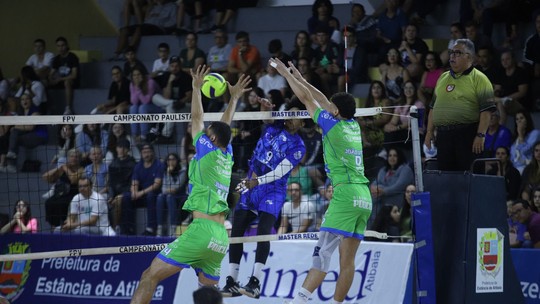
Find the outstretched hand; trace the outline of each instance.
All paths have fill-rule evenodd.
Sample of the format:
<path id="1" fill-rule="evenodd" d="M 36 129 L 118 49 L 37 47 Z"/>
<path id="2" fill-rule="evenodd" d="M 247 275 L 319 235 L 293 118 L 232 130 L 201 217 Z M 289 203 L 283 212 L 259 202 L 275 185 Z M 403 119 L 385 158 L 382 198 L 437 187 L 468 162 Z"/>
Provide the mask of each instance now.
<path id="1" fill-rule="evenodd" d="M 205 65 L 199 65 L 196 70 L 195 73 L 191 68 L 190 71 L 192 78 L 192 83 L 193 89 L 195 89 L 200 90 L 204 82 L 204 77 L 210 72 L 210 68 Z"/>
<path id="2" fill-rule="evenodd" d="M 257 96 L 257 101 L 260 103 L 262 111 L 263 110 L 270 110 L 274 108 L 275 106 L 271 101 L 265 98 L 262 98 Z"/>
<path id="3" fill-rule="evenodd" d="M 258 185 L 258 181 L 255 177 L 255 179 L 245 179 L 240 182 L 236 187 L 235 190 L 240 193 L 243 194 L 252 189 Z"/>
<path id="4" fill-rule="evenodd" d="M 247 87 L 251 82 L 252 81 L 249 75 L 242 74 L 235 85 L 231 85 L 227 80 L 227 86 L 228 86 L 232 101 L 233 100 L 237 100 L 241 98 L 243 94 L 247 92 L 252 90 L 251 87 Z"/>
<path id="5" fill-rule="evenodd" d="M 270 58 L 269 60 L 269 64 L 276 69 L 279 74 L 283 76 L 287 75 L 289 73 L 289 69 L 280 59 L 276 58 Z"/>

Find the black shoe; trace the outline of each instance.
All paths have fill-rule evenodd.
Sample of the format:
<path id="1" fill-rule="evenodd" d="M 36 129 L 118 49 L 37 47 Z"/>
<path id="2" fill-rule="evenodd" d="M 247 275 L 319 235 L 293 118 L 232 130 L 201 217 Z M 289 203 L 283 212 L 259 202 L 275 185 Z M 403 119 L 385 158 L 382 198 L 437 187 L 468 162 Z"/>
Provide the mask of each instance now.
<path id="1" fill-rule="evenodd" d="M 258 279 L 256 277 L 252 276 L 249 281 L 248 284 L 240 288 L 239 291 L 242 294 L 252 298 L 258 299 L 260 296 L 260 283 Z"/>
<path id="2" fill-rule="evenodd" d="M 237 297 L 242 295 L 239 291 L 240 287 L 239 283 L 235 281 L 234 280 L 231 276 L 227 276 L 226 280 L 226 284 L 220 291 L 223 297 Z"/>

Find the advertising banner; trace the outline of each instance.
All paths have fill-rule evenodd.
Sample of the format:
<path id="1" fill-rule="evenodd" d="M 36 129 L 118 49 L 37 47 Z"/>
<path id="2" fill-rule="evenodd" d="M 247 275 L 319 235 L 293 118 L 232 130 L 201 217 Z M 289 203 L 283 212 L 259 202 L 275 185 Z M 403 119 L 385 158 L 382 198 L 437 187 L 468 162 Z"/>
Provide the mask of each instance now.
<path id="1" fill-rule="evenodd" d="M 356 256 L 356 269 L 354 279 L 345 303 L 367 304 L 372 303 L 402 303 L 405 293 L 413 248 L 413 244 L 405 244 L 370 242 L 362 242 Z M 302 284 L 311 266 L 312 260 L 312 254 L 316 241 L 293 240 L 273 242 L 271 246 L 271 253 L 263 270 L 264 277 L 261 281 L 261 297 L 257 299 L 252 299 L 245 296 L 225 299 L 225 304 L 242 303 L 281 303 L 285 300 L 291 300 Z M 332 257 L 330 270 L 321 286 L 313 293 L 311 303 L 331 303 L 339 271 L 338 250 Z M 193 271 L 184 270 L 179 277 L 174 304 L 192 304 L 191 294 L 197 287 L 197 280 Z M 246 284 L 252 272 L 255 256 L 256 243 L 244 244 L 244 254 L 240 267 L 239 279 L 242 284 Z M 222 262 L 220 286 L 224 286 L 229 269 L 228 256 Z"/>
<path id="2" fill-rule="evenodd" d="M 540 304 L 540 250 L 536 249 L 512 249 L 511 253 L 518 278 L 520 282 L 522 292 L 527 304 Z"/>
<path id="3" fill-rule="evenodd" d="M 3 235 L 0 239 L 1 254 L 14 254 L 71 249 L 73 257 L 47 258 L 39 260 L 27 260 L 8 262 L 0 262 L 0 294 L 15 304 L 39 303 L 44 304 L 52 303 L 59 304 L 129 303 L 132 296 L 138 284 L 141 274 L 150 264 L 156 253 L 157 248 L 154 244 L 159 242 L 164 243 L 170 240 L 153 238 L 133 237 L 117 237 L 81 236 L 36 234 L 30 235 Z M 91 256 L 78 256 L 77 248 L 124 246 L 141 245 L 130 250 L 137 252 L 130 254 L 99 255 Z M 173 302 L 178 274 L 158 284 L 152 303 L 169 303 Z M 121 247 L 118 251 L 123 252 Z"/>

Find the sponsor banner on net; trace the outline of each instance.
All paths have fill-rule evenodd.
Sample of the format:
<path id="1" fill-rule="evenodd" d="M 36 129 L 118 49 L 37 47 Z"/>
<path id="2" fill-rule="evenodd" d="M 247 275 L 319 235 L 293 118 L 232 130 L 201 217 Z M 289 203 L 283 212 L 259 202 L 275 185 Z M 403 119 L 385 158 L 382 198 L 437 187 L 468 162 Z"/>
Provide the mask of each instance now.
<path id="1" fill-rule="evenodd" d="M 413 244 L 403 244 L 368 242 L 362 242 L 356 256 L 356 269 L 353 282 L 346 299 L 347 303 L 367 304 L 372 303 L 403 303 L 413 248 Z M 260 304 L 269 303 L 283 303 L 283 300 L 291 300 L 302 284 L 311 266 L 312 254 L 316 241 L 292 240 L 272 243 L 270 255 L 263 270 L 263 277 L 261 281 L 261 297 L 257 300 L 244 297 L 227 298 L 225 303 L 256 303 Z M 311 303 L 331 303 L 339 273 L 339 265 L 338 250 L 332 256 L 330 270 L 322 284 L 312 295 Z M 192 271 L 182 271 L 178 280 L 174 304 L 193 304 L 192 299 L 184 296 L 191 293 L 198 287 L 196 277 Z M 245 285 L 251 275 L 255 257 L 256 243 L 246 243 L 238 277 L 241 285 Z M 219 286 L 223 287 L 229 270 L 228 256 L 222 261 L 222 268 Z"/>

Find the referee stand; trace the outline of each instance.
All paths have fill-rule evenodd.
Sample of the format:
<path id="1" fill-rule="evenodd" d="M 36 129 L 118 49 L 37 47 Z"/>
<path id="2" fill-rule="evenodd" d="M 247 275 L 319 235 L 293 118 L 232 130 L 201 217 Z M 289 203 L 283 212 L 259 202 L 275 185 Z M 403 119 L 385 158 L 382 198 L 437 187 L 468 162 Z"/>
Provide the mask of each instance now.
<path id="1" fill-rule="evenodd" d="M 414 257 L 416 287 L 413 297 L 416 303 L 429 304 L 460 304 L 525 303 L 525 301 L 510 253 L 509 234 L 507 221 L 505 181 L 503 177 L 467 172 L 445 172 L 434 170 L 428 170 L 422 173 L 416 109 L 411 109 L 411 121 L 415 167 L 415 175 L 418 193 L 413 194 L 413 228 L 416 235 Z"/>

